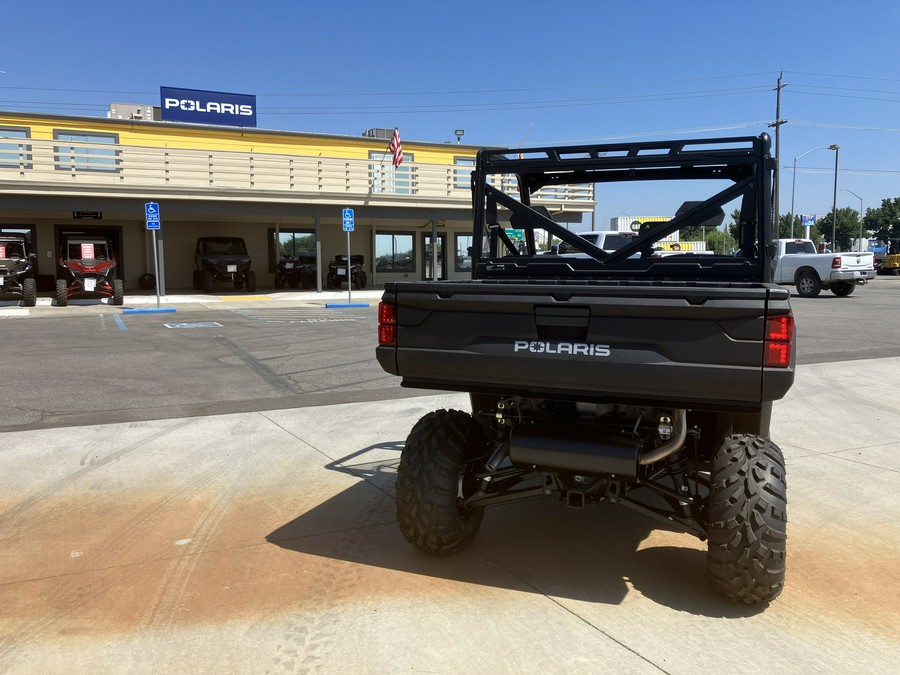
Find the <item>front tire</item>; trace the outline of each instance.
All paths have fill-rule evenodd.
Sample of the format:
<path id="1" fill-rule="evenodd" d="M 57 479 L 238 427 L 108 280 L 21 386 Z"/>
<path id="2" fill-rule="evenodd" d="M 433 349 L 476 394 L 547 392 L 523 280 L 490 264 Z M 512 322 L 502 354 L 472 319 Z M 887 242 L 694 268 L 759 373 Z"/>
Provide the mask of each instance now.
<path id="1" fill-rule="evenodd" d="M 755 604 L 771 601 L 782 592 L 785 576 L 786 540 L 786 485 L 784 459 L 779 448 L 768 439 L 750 434 L 740 434 L 726 439 L 714 457 L 707 516 L 709 538 L 707 571 L 710 582 L 717 591 L 733 601 Z"/>
<path id="2" fill-rule="evenodd" d="M 59 279 L 56 282 L 56 293 L 57 305 L 63 307 L 68 306 L 68 298 L 67 285 L 65 280 Z"/>
<path id="3" fill-rule="evenodd" d="M 36 282 L 34 278 L 29 277 L 22 280 L 22 286 L 23 306 L 30 307 L 36 306 L 37 291 Z"/>
<path id="4" fill-rule="evenodd" d="M 463 549 L 475 537 L 483 518 L 483 507 L 461 507 L 460 499 L 473 493 L 478 486 L 474 484 L 473 467 L 487 458 L 487 440 L 480 425 L 467 413 L 455 410 L 439 410 L 426 415 L 417 422 L 407 438 L 398 469 L 396 497 L 396 512 L 400 528 L 407 541 L 419 550 L 436 555 L 447 555 Z"/>
<path id="5" fill-rule="evenodd" d="M 202 272 L 203 286 L 203 292 L 208 294 L 212 292 L 213 288 L 213 273 L 209 270 L 205 270 Z"/>
<path id="6" fill-rule="evenodd" d="M 852 282 L 842 282 L 840 283 L 832 284 L 830 287 L 831 292 L 838 297 L 845 297 L 851 295 L 854 291 L 856 287 L 856 284 Z"/>
<path id="7" fill-rule="evenodd" d="M 192 280 L 193 289 L 198 291 L 203 289 L 204 278 L 203 273 L 201 270 L 198 269 L 193 271 L 193 275 Z"/>
<path id="8" fill-rule="evenodd" d="M 112 299 L 112 304 L 120 306 L 124 304 L 124 281 L 120 279 L 114 279 L 112 282 L 112 288 L 113 292 Z"/>
<path id="9" fill-rule="evenodd" d="M 247 292 L 251 293 L 255 293 L 256 289 L 256 278 L 255 271 L 251 270 L 246 271 L 246 286 Z"/>
<path id="10" fill-rule="evenodd" d="M 800 274 L 797 279 L 796 284 L 798 293 L 801 297 L 805 297 L 809 298 L 818 296 L 822 289 L 822 285 L 820 280 L 816 273 L 807 271 Z"/>

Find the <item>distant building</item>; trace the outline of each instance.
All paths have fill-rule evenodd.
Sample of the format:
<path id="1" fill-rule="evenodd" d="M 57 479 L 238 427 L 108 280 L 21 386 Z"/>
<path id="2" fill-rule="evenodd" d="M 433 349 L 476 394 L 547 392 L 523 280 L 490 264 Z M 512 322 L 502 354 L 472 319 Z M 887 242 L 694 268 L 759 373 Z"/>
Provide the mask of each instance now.
<path id="1" fill-rule="evenodd" d="M 355 209 L 355 225 L 349 241 L 353 254 L 362 254 L 369 283 L 438 278 L 465 278 L 471 274 L 472 220 L 470 177 L 479 147 L 403 138 L 403 163 L 394 168 L 387 138 L 394 129 L 371 128 L 358 136 L 304 133 L 159 120 L 157 106 L 113 102 L 105 118 L 0 111 L 0 229 L 25 233 L 37 252 L 38 277 L 52 282 L 60 240 L 73 233 L 108 237 L 117 251 L 119 272 L 129 290 L 137 287 L 139 277 L 153 270 L 152 241 L 145 224 L 145 202 L 159 202 L 165 257 L 162 274 L 169 288 L 192 289 L 193 251 L 198 236 L 243 236 L 249 249 L 260 288 L 273 286 L 276 260 L 285 253 L 316 255 L 320 282 L 335 255 L 347 253 L 347 234 L 342 227 L 342 210 Z M 532 196 L 534 204 L 545 206 L 559 223 L 579 223 L 596 208 L 593 186 L 546 187 Z M 515 175 L 499 177 L 505 191 L 516 186 Z"/>

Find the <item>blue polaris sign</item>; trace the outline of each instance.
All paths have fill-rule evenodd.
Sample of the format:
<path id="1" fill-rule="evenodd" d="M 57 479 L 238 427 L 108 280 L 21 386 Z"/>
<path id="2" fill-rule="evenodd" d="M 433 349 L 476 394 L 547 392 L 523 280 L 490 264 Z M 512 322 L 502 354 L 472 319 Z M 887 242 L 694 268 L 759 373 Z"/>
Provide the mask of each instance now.
<path id="1" fill-rule="evenodd" d="M 166 121 L 247 127 L 256 127 L 256 96 L 250 95 L 167 87 L 160 87 L 160 104 L 162 120 Z"/>

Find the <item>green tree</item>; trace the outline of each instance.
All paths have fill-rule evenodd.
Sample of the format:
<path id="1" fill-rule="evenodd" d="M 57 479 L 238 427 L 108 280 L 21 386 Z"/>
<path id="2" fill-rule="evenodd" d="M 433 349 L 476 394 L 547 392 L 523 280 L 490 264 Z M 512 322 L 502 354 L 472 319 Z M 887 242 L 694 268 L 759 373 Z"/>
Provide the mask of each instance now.
<path id="1" fill-rule="evenodd" d="M 711 250 L 718 254 L 730 254 L 737 248 L 737 243 L 727 230 L 717 230 L 707 231 L 706 238 L 706 244 L 707 250 Z"/>
<path id="2" fill-rule="evenodd" d="M 850 207 L 845 207 L 837 210 L 835 233 L 836 242 L 831 245 L 832 250 L 849 251 L 852 247 L 852 240 L 858 237 L 859 231 L 859 213 Z M 833 214 L 829 213 L 817 223 L 819 230 L 825 235 L 826 239 L 830 239 L 834 220 Z"/>
<path id="3" fill-rule="evenodd" d="M 779 230 L 777 234 L 777 238 L 784 238 L 803 237 L 803 232 L 800 217 L 797 213 L 793 215 L 793 228 L 791 222 L 792 219 L 790 214 L 782 214 L 779 219 Z"/>
<path id="4" fill-rule="evenodd" d="M 702 230 L 701 226 L 692 225 L 681 228 L 679 232 L 679 239 L 682 241 L 698 241 L 702 240 Z"/>
<path id="5" fill-rule="evenodd" d="M 896 252 L 900 251 L 900 197 L 891 199 L 884 199 L 880 208 L 874 209 L 868 209 L 864 221 L 865 226 L 875 237 L 889 242 L 892 251 Z"/>
<path id="6" fill-rule="evenodd" d="M 805 236 L 805 230 L 802 225 L 800 215 L 794 213 L 794 224 L 793 235 L 791 234 L 790 221 L 790 215 L 782 215 L 780 219 L 778 233 L 776 234 L 777 238 L 801 238 Z M 726 225 L 727 231 L 731 238 L 736 242 L 738 239 L 738 230 L 740 215 L 740 209 L 735 209 L 731 215 L 731 222 Z M 818 245 L 822 240 L 822 236 L 818 225 L 813 225 L 810 229 L 810 233 L 809 238 Z"/>
<path id="7" fill-rule="evenodd" d="M 726 228 L 730 235 L 734 240 L 738 240 L 738 235 L 740 216 L 740 208 L 735 208 L 731 215 L 731 222 L 727 224 Z"/>

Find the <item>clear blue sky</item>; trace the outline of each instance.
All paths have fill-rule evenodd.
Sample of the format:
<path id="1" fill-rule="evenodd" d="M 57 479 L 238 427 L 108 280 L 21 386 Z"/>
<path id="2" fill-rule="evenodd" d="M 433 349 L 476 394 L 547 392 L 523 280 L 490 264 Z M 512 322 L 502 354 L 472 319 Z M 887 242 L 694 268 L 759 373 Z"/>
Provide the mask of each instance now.
<path id="1" fill-rule="evenodd" d="M 759 134 L 775 119 L 776 82 L 783 70 L 781 158 L 781 212 L 790 210 L 793 159 L 816 147 L 840 145 L 838 206 L 859 209 L 859 194 L 865 209 L 900 195 L 900 8 L 896 0 L 833 3 L 787 0 L 769 3 L 652 0 L 623 2 L 490 2 L 290 2 L 221 3 L 202 0 L 46 2 L 16 3 L 4 9 L 4 35 L 0 59 L 0 109 L 102 116 L 111 101 L 158 104 L 160 85 L 256 94 L 260 128 L 356 135 L 370 127 L 399 127 L 405 141 L 455 142 L 454 129 L 465 129 L 464 144 L 517 146 L 640 138 L 645 140 Z M 825 215 L 833 203 L 834 152 L 820 149 L 798 161 L 795 212 Z M 656 204 L 618 205 L 630 213 L 649 213 Z M 598 224 L 611 217 L 600 204 Z"/>

